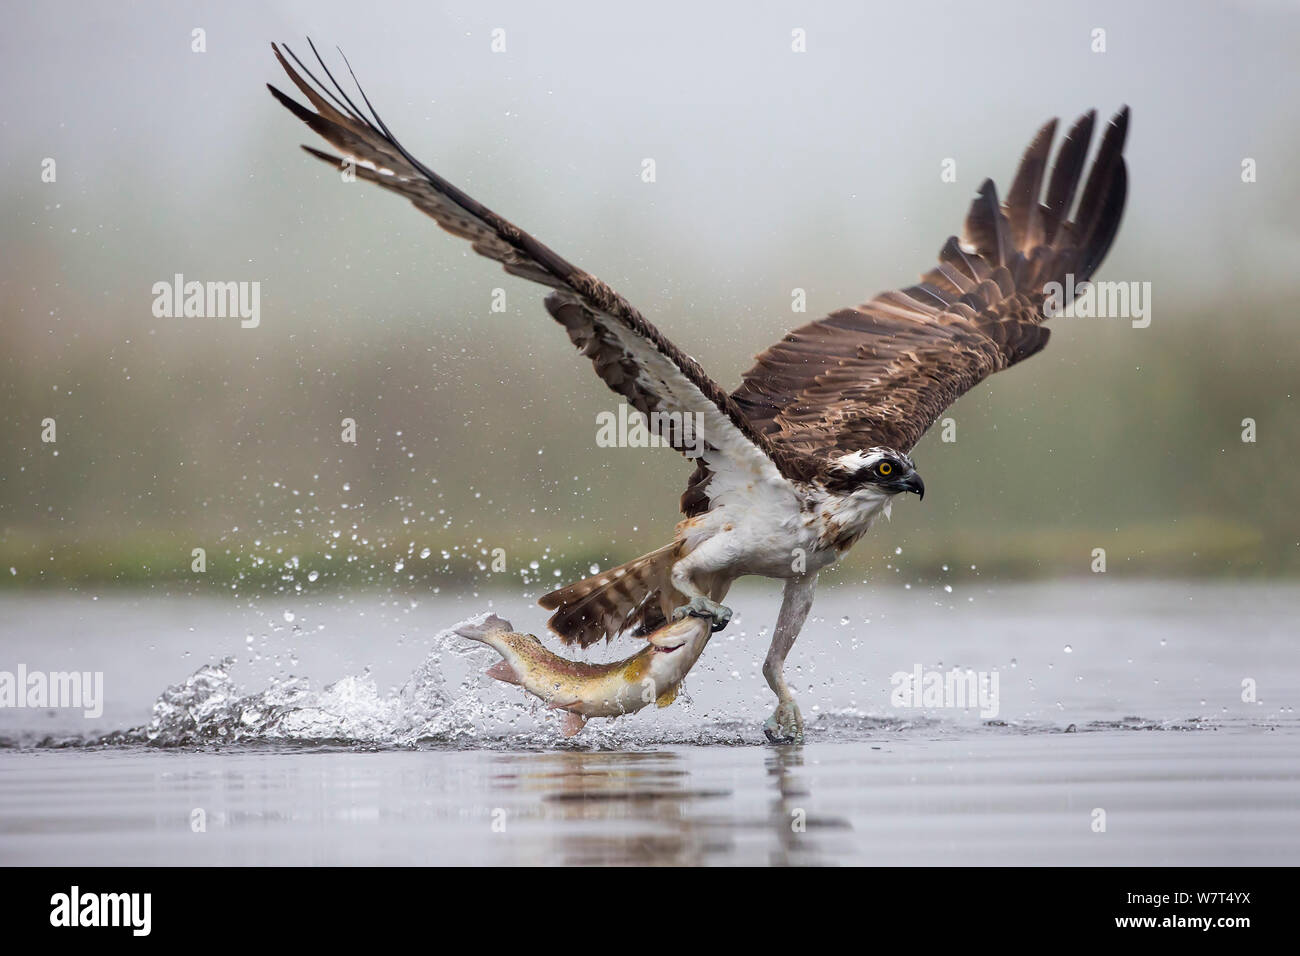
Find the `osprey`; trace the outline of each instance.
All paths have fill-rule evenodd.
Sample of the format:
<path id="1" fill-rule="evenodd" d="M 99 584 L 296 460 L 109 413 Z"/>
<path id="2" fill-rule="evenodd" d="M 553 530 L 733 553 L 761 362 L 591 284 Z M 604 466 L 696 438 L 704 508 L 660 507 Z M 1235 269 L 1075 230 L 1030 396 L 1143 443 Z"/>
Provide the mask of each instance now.
<path id="1" fill-rule="evenodd" d="M 1113 242 L 1126 198 L 1127 174 L 1122 155 L 1129 116 L 1126 106 L 1110 121 L 1085 181 L 1083 174 L 1096 113 L 1082 116 L 1066 134 L 1048 171 L 1056 120 L 1046 123 L 1029 144 L 1004 202 L 987 179 L 970 206 L 962 240 L 950 236 L 921 282 L 802 326 L 759 355 L 737 389 L 728 393 L 614 290 L 470 197 L 414 158 L 394 137 L 358 85 L 364 112 L 339 85 L 312 46 L 328 84 L 320 82 L 287 47 L 272 46 L 276 57 L 315 112 L 268 84 L 276 99 L 345 155 L 335 156 L 304 145 L 306 152 L 331 164 L 350 163 L 358 176 L 406 197 L 440 226 L 513 274 L 551 288 L 544 304 L 605 383 L 639 412 L 653 419 L 700 422 L 700 436 L 669 428 L 664 442 L 698 459 L 680 503 L 684 515 L 669 545 L 546 595 L 539 602 L 555 612 L 547 623 L 565 642 L 584 646 L 629 630 L 645 635 L 686 614 L 709 618 L 715 630 L 725 627 L 732 612 L 721 603 L 734 579 L 752 573 L 785 580 L 783 600 L 762 672 L 779 701 L 763 728 L 770 740 L 801 740 L 803 719 L 783 676 L 784 663 L 811 607 L 818 572 L 844 554 L 901 493 L 924 494 L 924 484 L 908 453 L 945 408 L 981 380 L 1040 351 L 1048 341 L 1044 286 L 1072 278 L 1076 287 L 1092 275 Z"/>

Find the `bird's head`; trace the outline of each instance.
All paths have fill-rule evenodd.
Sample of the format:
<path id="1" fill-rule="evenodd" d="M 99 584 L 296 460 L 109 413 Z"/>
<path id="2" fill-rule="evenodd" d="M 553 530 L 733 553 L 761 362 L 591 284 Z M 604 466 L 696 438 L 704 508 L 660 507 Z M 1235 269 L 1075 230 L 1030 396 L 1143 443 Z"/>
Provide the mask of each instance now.
<path id="1" fill-rule="evenodd" d="M 861 493 L 875 497 L 891 497 L 902 492 L 913 492 L 923 499 L 925 487 L 911 460 L 907 455 L 886 447 L 874 447 L 866 450 L 853 452 L 834 459 L 826 473 L 825 485 L 828 491 L 841 495 Z"/>

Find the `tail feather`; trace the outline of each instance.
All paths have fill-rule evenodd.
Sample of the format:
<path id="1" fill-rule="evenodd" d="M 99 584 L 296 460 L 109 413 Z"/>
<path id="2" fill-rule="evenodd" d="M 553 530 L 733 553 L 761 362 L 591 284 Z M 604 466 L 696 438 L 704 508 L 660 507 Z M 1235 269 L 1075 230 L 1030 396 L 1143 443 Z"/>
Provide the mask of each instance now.
<path id="1" fill-rule="evenodd" d="M 635 626 L 652 629 L 662 624 L 662 600 L 654 600 L 664 594 L 677 595 L 671 584 L 671 568 L 678 555 L 678 543 L 674 542 L 622 565 L 602 572 L 547 594 L 538 601 L 542 607 L 557 612 L 548 620 L 548 626 L 567 644 L 576 643 L 585 648 L 603 638 L 607 640 Z"/>

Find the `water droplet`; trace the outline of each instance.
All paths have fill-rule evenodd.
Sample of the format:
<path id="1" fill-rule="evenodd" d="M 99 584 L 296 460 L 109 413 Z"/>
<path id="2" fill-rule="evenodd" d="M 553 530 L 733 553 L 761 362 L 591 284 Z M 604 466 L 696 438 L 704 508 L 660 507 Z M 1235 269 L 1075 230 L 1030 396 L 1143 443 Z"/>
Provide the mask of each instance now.
<path id="1" fill-rule="evenodd" d="M 1073 652 L 1072 646 L 1067 644 L 1063 647 L 1064 653 L 1069 654 Z"/>
<path id="2" fill-rule="evenodd" d="M 295 619 L 295 614 L 291 611 L 287 610 L 283 612 L 283 617 L 286 622 L 293 622 Z"/>

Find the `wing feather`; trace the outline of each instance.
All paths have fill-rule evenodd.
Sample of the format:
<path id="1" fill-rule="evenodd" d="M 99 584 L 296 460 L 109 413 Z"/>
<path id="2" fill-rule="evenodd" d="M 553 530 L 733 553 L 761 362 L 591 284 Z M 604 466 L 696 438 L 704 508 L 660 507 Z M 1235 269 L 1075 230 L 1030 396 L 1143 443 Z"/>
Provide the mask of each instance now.
<path id="1" fill-rule="evenodd" d="M 779 448 L 744 416 L 738 404 L 691 359 L 604 282 L 574 266 L 526 232 L 491 211 L 415 159 L 392 135 L 358 84 L 357 90 L 369 116 L 344 92 L 312 45 L 312 50 L 329 83 L 321 83 L 288 48 L 273 44 L 274 54 L 296 88 L 307 98 L 314 111 L 268 84 L 273 97 L 343 154 L 343 158 L 304 145 L 309 155 L 336 166 L 350 159 L 357 177 L 404 196 L 450 234 L 468 240 L 476 253 L 501 264 L 508 273 L 552 288 L 545 307 L 565 327 L 574 343 L 591 359 L 598 375 L 633 407 L 647 415 L 700 415 L 701 432 L 670 429 L 662 436 L 681 452 L 696 455 L 703 440 L 703 459 L 713 471 L 727 470 L 767 476 L 797 474 L 802 464 L 788 452 Z"/>
<path id="2" fill-rule="evenodd" d="M 966 218 L 963 243 L 951 236 L 939 251 L 939 263 L 914 286 L 881 294 L 861 307 L 842 310 L 793 331 L 760 355 L 733 396 L 747 416 L 779 447 L 826 462 L 841 454 L 882 444 L 906 453 L 955 399 L 988 376 L 1045 348 L 1049 333 L 1044 321 L 1045 285 L 1073 273 L 1076 285 L 1088 279 L 1106 254 L 1118 229 L 1128 188 L 1123 154 L 1129 111 L 1125 106 L 1108 125 L 1073 219 L 1066 219 L 1081 179 L 1096 114 L 1083 115 L 1065 136 L 1047 184 L 1045 200 L 1040 202 L 1056 121 L 1043 125 L 1027 148 L 1004 204 L 990 179 L 982 184 Z"/>

